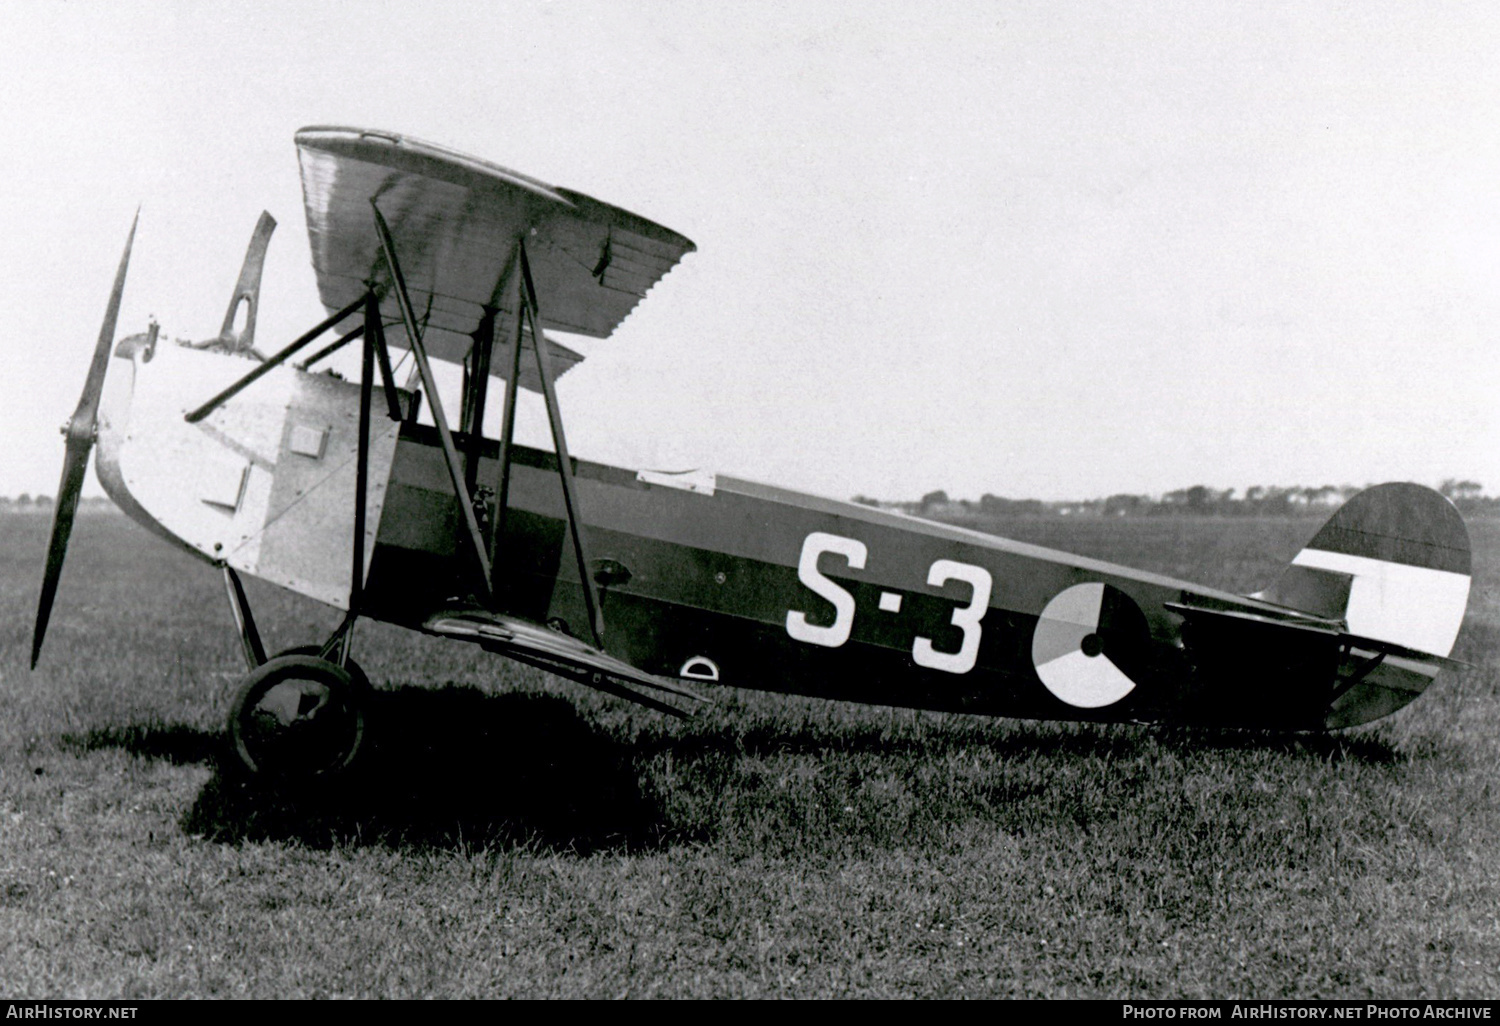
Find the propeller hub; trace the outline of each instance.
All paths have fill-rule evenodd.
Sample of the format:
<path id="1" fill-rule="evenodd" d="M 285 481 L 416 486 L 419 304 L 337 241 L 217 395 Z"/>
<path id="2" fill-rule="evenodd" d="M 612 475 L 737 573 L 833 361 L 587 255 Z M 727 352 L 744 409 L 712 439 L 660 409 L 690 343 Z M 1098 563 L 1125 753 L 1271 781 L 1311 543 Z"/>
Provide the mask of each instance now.
<path id="1" fill-rule="evenodd" d="M 60 426 L 60 432 L 65 438 L 68 444 L 85 443 L 91 445 L 97 440 L 98 428 L 96 417 L 87 418 L 86 427 L 80 422 L 84 418 L 80 418 L 76 414 Z"/>

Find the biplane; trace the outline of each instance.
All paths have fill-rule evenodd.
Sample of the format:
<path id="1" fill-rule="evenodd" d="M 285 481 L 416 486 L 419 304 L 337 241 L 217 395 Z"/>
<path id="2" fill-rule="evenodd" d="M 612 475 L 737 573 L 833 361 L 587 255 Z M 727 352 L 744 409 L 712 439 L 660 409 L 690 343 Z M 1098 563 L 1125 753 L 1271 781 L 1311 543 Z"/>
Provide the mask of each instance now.
<path id="1" fill-rule="evenodd" d="M 615 206 L 440 147 L 390 133 L 313 126 L 296 134 L 313 268 L 326 318 L 280 349 L 261 352 L 255 337 L 261 270 L 275 222 L 261 215 L 219 335 L 200 343 L 170 342 L 149 330 L 114 341 L 135 226 L 131 226 L 83 391 L 66 431 L 66 452 L 33 640 L 33 668 L 43 641 L 91 448 L 103 488 L 129 517 L 220 571 L 247 666 L 227 723 L 233 751 L 246 770 L 270 779 L 327 777 L 354 761 L 364 737 L 370 684 L 350 655 L 361 617 L 466 642 L 658 710 L 682 715 L 712 683 L 898 706 L 1027 718 L 1188 723 L 1298 730 L 1350 727 L 1407 705 L 1449 664 L 1471 585 L 1466 525 L 1447 499 L 1415 484 L 1382 484 L 1347 501 L 1265 591 L 1244 596 L 858 504 L 823 499 L 713 473 L 619 469 L 571 456 L 555 382 L 582 358 L 547 332 L 605 339 L 694 244 L 682 235 Z M 255 576 L 344 612 L 331 636 L 268 655 L 241 578 Z M 515 410 L 521 388 L 541 393 L 553 444 L 549 451 L 517 444 Z M 320 370 L 319 363 L 347 344 L 360 347 L 358 380 Z M 432 362 L 462 366 L 458 408 L 445 408 Z M 485 437 L 486 408 L 499 398 L 498 437 Z"/>

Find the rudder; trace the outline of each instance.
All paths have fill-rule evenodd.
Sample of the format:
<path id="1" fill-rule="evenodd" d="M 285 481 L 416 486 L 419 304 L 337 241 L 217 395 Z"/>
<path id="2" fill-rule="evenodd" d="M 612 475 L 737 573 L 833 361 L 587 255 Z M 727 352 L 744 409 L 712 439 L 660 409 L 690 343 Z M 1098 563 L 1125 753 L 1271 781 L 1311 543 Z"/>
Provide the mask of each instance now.
<path id="1" fill-rule="evenodd" d="M 1278 584 L 1260 597 L 1312 612 L 1345 618 L 1350 633 L 1441 656 L 1451 653 L 1464 615 L 1470 586 L 1471 558 L 1467 529 L 1459 512 L 1442 494 L 1411 483 L 1390 483 L 1364 490 L 1341 507 L 1297 556 Z M 1342 610 L 1334 610 L 1343 596 Z"/>
<path id="2" fill-rule="evenodd" d="M 1255 597 L 1333 620 L 1343 620 L 1354 647 L 1350 657 L 1362 657 L 1358 637 L 1411 650 L 1408 658 L 1388 653 L 1338 686 L 1324 725 L 1336 728 L 1365 722 L 1396 710 L 1426 689 L 1453 648 L 1464 617 L 1470 586 L 1471 558 L 1467 528 L 1455 507 L 1441 494 L 1413 483 L 1391 483 L 1364 490 L 1341 507 L 1297 556 L 1273 587 Z M 1440 659 L 1418 658 L 1423 652 Z"/>

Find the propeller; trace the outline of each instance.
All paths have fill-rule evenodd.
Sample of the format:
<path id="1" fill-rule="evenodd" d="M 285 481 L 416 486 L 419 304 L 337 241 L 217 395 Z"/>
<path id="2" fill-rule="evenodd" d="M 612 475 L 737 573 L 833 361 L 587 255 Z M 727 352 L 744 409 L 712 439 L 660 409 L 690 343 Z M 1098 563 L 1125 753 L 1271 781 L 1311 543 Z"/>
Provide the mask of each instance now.
<path id="1" fill-rule="evenodd" d="M 95 441 L 100 397 L 114 338 L 117 319 L 139 213 L 138 208 L 119 265 L 84 388 L 74 413 L 63 429 L 66 441 L 64 462 L 56 499 L 51 533 L 32 644 L 31 668 L 36 666 L 50 616 L 87 467 L 89 455 Z"/>

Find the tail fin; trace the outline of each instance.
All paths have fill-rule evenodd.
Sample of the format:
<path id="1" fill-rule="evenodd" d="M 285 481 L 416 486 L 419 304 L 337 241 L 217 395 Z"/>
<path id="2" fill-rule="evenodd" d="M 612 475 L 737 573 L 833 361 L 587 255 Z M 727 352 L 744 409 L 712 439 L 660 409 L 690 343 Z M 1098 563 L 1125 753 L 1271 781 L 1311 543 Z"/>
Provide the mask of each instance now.
<path id="1" fill-rule="evenodd" d="M 1339 509 L 1294 560 L 1274 586 L 1256 597 L 1331 619 L 1344 619 L 1351 642 L 1364 638 L 1412 650 L 1409 655 L 1445 657 L 1452 651 L 1465 613 L 1470 586 L 1471 559 L 1467 529 L 1457 509 L 1439 493 L 1415 484 L 1391 483 L 1364 490 Z M 1423 691 L 1437 673 L 1442 661 L 1390 656 L 1372 661 L 1338 685 L 1325 723 L 1334 728 L 1371 720 L 1399 708 Z"/>
<path id="2" fill-rule="evenodd" d="M 1346 619 L 1349 632 L 1443 657 L 1451 652 L 1463 618 L 1470 586 L 1471 559 L 1467 529 L 1457 509 L 1441 494 L 1416 484 L 1392 483 L 1366 489 L 1342 506 L 1299 554 L 1274 587 L 1257 597 L 1324 616 Z"/>

